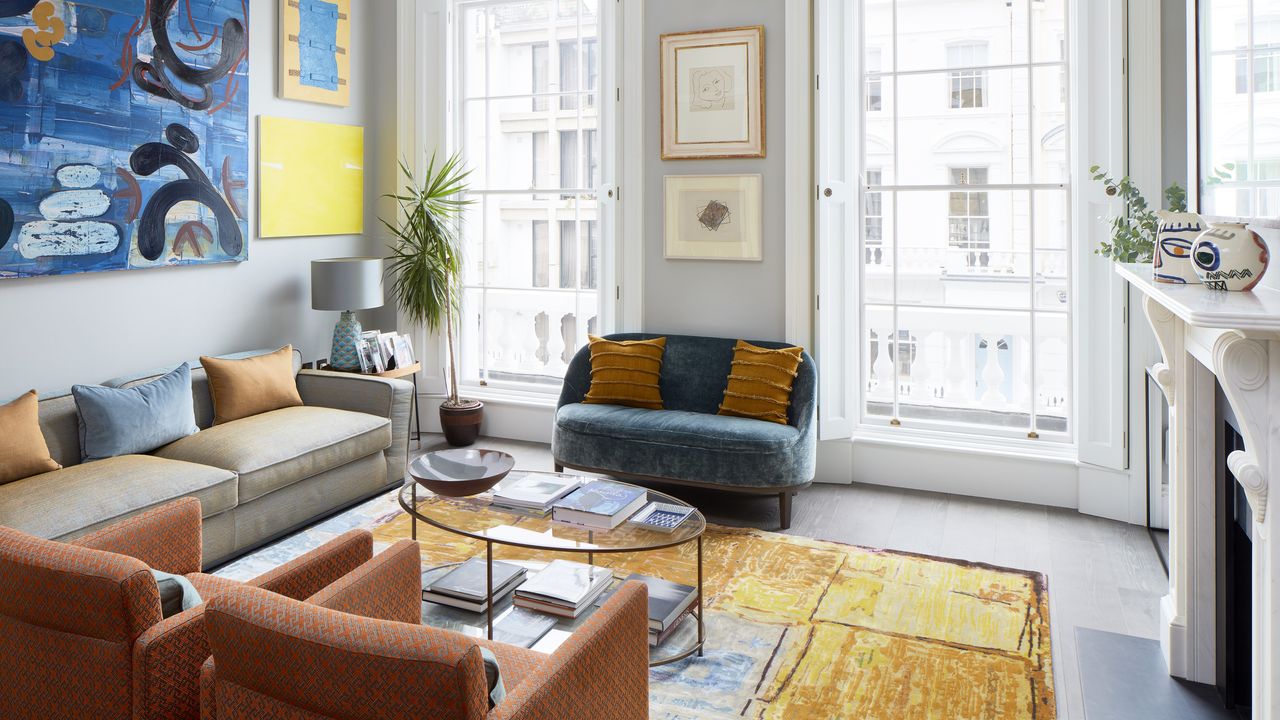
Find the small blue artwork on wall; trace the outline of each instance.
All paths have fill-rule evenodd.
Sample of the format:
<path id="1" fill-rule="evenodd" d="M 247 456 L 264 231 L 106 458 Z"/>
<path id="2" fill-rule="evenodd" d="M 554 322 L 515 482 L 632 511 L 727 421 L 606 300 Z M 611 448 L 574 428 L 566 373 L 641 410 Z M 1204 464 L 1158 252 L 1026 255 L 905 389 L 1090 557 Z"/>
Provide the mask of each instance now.
<path id="1" fill-rule="evenodd" d="M 300 0 L 300 29 L 299 36 L 300 64 L 300 84 L 332 91 L 338 90 L 339 84 L 337 56 L 339 49 L 337 37 L 338 29 L 339 8 L 336 4 L 319 0 Z"/>
<path id="2" fill-rule="evenodd" d="M 0 278 L 8 278 L 239 261 L 247 260 L 248 94 L 248 0 L 0 0 Z"/>

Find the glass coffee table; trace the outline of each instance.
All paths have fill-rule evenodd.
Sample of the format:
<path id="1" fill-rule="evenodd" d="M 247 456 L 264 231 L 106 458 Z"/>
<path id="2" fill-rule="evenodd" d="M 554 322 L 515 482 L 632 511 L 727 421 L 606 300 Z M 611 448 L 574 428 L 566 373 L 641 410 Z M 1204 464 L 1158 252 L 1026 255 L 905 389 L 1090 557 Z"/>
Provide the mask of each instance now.
<path id="1" fill-rule="evenodd" d="M 667 664 L 702 652 L 705 640 L 702 537 L 706 527 L 705 517 L 697 510 L 669 533 L 626 522 L 611 530 L 596 530 L 554 523 L 549 517 L 491 505 L 492 491 L 461 498 L 438 496 L 415 482 L 404 485 L 399 496 L 400 505 L 411 516 L 415 538 L 418 520 L 439 529 L 485 543 L 485 560 L 492 566 L 495 544 L 537 551 L 585 555 L 585 562 L 593 564 L 596 555 L 647 552 L 696 543 L 697 597 L 694 609 L 677 623 L 676 629 L 658 646 L 650 646 L 650 666 Z M 513 607 L 511 593 L 496 603 L 490 602 L 486 612 L 476 613 L 426 602 L 423 621 L 427 624 L 494 639 L 496 626 L 501 641 L 504 622 L 514 626 L 536 611 Z M 593 605 L 577 618 L 555 618 L 557 624 L 532 649 L 550 653 L 597 609 Z M 450 563 L 423 571 L 424 587 L 459 564 Z M 648 500 L 690 507 L 688 503 L 656 490 L 647 490 Z M 522 479 L 530 472 L 514 470 L 495 489 Z M 531 573 L 545 566 L 545 562 L 528 559 L 512 561 L 529 567 Z M 492 571 L 488 575 L 487 595 L 492 598 Z M 537 472 L 541 475 L 558 475 L 550 472 Z"/>

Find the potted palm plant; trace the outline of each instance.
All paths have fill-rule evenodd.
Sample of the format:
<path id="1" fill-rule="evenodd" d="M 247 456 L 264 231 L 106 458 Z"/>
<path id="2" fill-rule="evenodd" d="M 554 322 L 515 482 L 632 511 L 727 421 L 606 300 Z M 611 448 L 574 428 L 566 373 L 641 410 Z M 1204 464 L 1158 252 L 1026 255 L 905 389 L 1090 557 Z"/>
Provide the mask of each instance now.
<path id="1" fill-rule="evenodd" d="M 389 257 L 393 295 L 410 322 L 437 333 L 444 326 L 447 345 L 448 396 L 439 407 L 440 420 L 447 442 L 455 446 L 470 446 L 478 437 L 483 415 L 483 402 L 459 397 L 454 338 L 454 325 L 460 310 L 460 289 L 463 264 L 462 251 L 457 231 L 464 208 L 472 202 L 462 198 L 470 171 L 463 168 L 460 157 L 455 155 L 439 164 L 433 154 L 420 184 L 404 162 L 399 165 L 408 182 L 401 194 L 388 194 L 399 206 L 395 222 L 379 219 L 395 238 Z"/>

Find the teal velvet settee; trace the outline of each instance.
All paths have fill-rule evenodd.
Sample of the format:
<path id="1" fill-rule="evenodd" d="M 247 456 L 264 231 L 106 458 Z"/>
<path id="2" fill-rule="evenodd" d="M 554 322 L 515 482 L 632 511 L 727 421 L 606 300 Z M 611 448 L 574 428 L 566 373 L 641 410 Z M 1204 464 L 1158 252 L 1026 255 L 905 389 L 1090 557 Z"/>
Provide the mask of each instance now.
<path id="1" fill-rule="evenodd" d="M 811 483 L 815 472 L 816 436 L 816 365 L 806 352 L 793 386 L 787 424 L 716 415 L 727 385 L 736 339 L 666 335 L 667 341 L 659 382 L 665 410 L 655 410 L 582 403 L 591 383 L 590 349 L 584 346 L 570 362 L 557 408 L 552 445 L 557 471 L 566 467 L 624 478 L 699 486 L 746 493 L 779 495 L 782 529 L 790 526 L 792 498 Z M 611 340 L 632 340 L 664 337 L 659 334 L 614 334 L 606 337 Z M 786 343 L 749 341 L 763 348 L 787 347 Z"/>

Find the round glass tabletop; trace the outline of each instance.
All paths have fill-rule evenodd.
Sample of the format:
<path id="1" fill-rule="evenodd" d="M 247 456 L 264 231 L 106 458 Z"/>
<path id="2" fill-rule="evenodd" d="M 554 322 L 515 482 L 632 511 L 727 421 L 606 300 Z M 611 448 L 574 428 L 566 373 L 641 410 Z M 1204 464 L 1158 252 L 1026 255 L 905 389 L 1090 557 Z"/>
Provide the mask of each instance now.
<path id="1" fill-rule="evenodd" d="M 667 532 L 625 521 L 613 530 L 583 528 L 552 522 L 552 516 L 492 505 L 493 491 L 467 497 L 446 497 L 437 495 L 418 483 L 408 483 L 400 491 L 400 504 L 411 515 L 428 524 L 465 537 L 511 546 L 553 551 L 595 553 L 633 552 L 659 549 L 682 544 L 701 536 L 706 526 L 705 517 L 696 509 L 679 525 Z M 656 490 L 646 489 L 649 501 L 691 507 L 688 503 Z M 514 470 L 495 487 L 496 491 L 531 474 L 553 476 L 557 473 L 538 473 Z"/>

